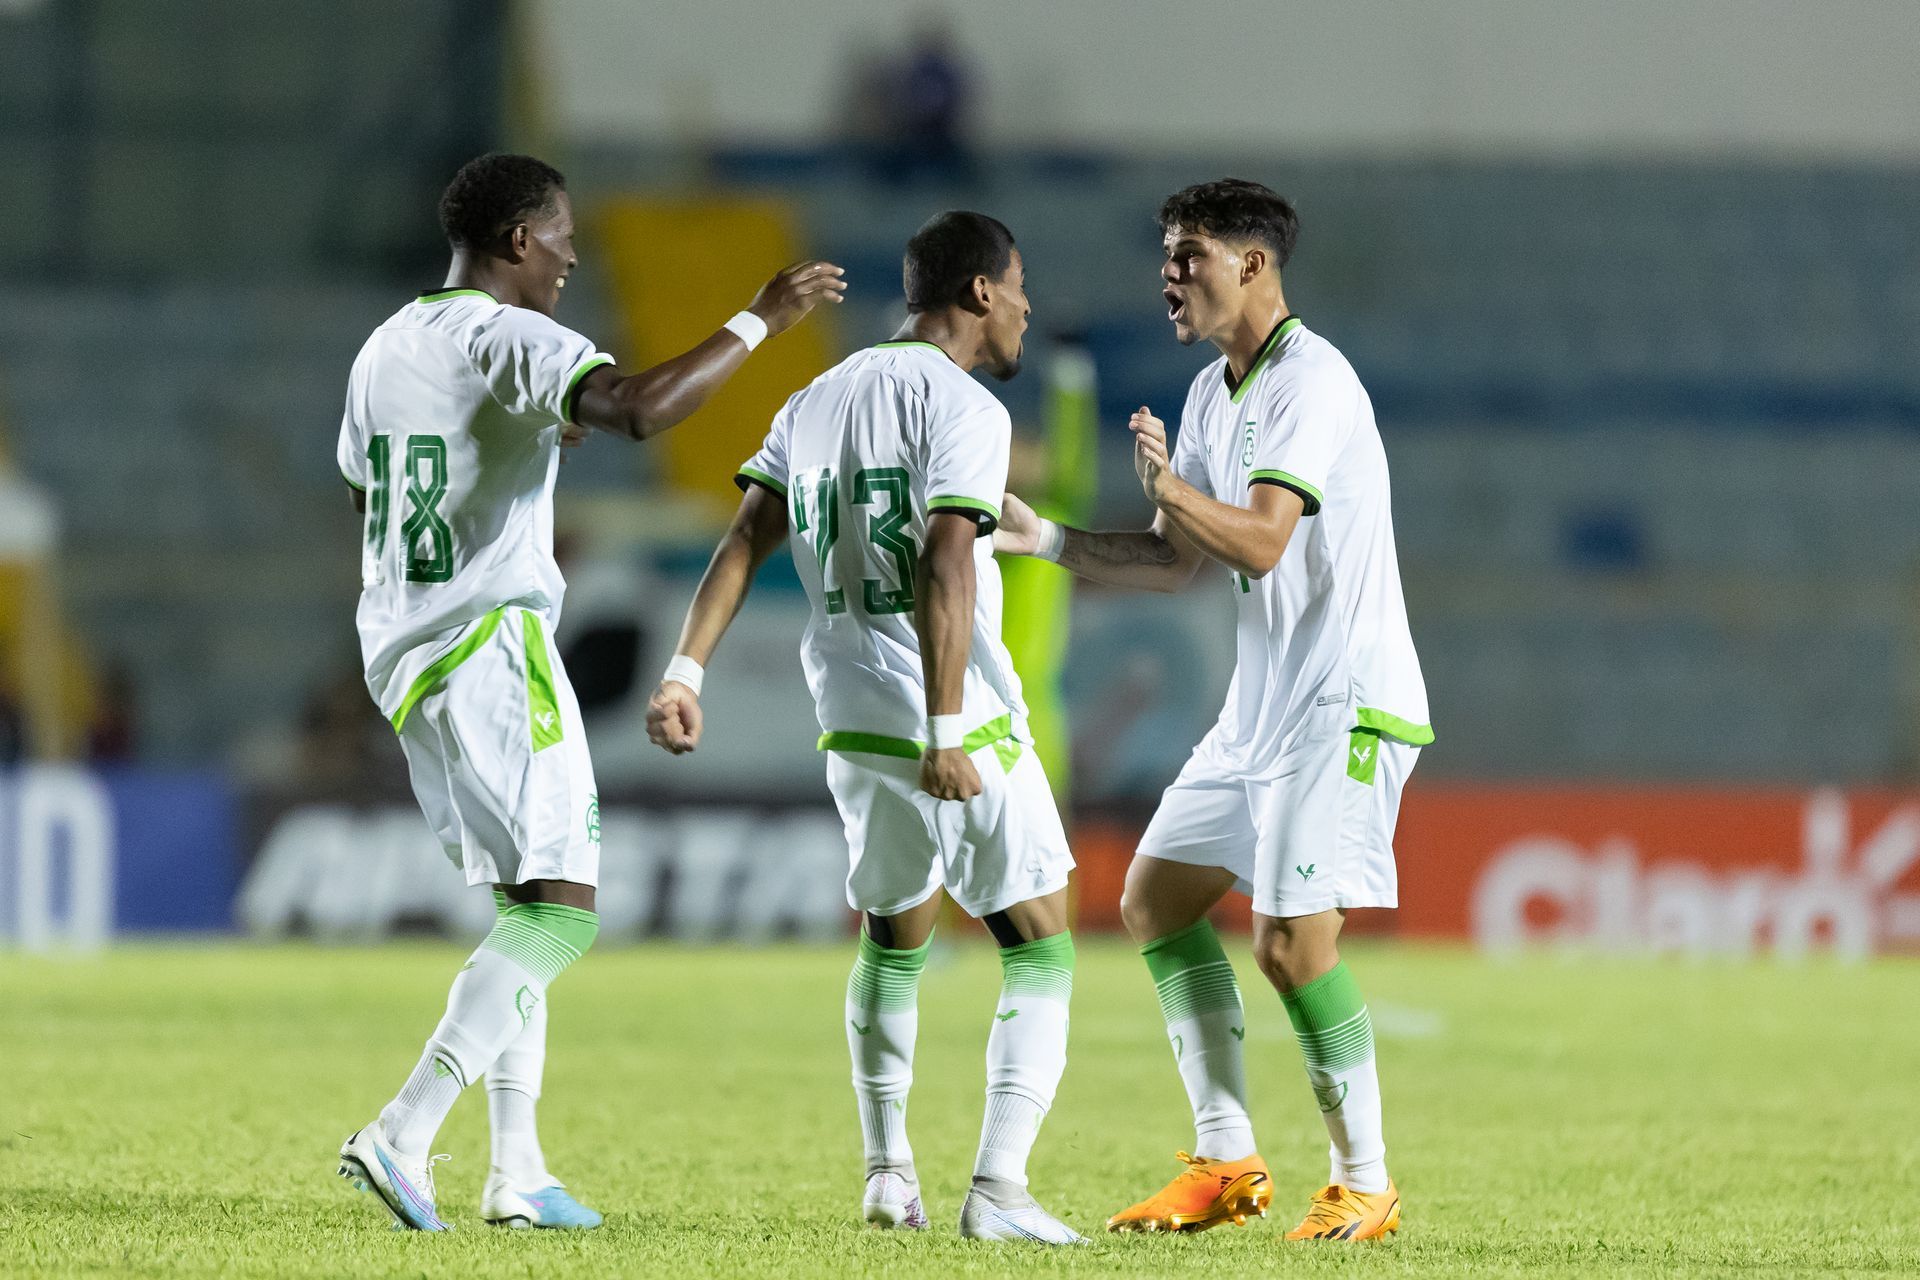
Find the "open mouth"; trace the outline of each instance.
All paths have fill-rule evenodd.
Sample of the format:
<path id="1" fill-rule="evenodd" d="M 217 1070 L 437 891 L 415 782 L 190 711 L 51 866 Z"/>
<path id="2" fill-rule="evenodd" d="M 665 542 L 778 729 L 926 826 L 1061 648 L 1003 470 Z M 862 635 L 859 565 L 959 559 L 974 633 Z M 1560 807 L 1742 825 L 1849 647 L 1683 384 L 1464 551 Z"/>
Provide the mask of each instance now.
<path id="1" fill-rule="evenodd" d="M 1170 289 L 1163 292 L 1163 296 L 1168 304 L 1168 319 L 1177 323 L 1183 318 L 1186 307 L 1186 302 Z"/>
<path id="2" fill-rule="evenodd" d="M 563 275 L 556 278 L 556 289 L 563 289 L 566 287 L 567 277 Z"/>

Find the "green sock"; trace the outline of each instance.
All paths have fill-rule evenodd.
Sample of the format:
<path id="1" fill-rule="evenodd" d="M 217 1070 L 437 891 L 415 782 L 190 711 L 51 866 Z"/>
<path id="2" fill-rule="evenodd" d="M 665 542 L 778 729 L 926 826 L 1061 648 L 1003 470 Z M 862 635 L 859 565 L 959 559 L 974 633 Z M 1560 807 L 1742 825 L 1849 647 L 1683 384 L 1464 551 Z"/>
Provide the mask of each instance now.
<path id="1" fill-rule="evenodd" d="M 1321 977 L 1281 995 L 1301 1048 L 1312 1090 L 1330 1134 L 1331 1181 L 1368 1194 L 1386 1191 L 1388 1183 L 1381 1115 L 1382 1110 L 1370 1016 L 1355 980 L 1342 962 Z"/>
<path id="2" fill-rule="evenodd" d="M 1193 1112 L 1196 1132 L 1194 1154 L 1207 1159 L 1236 1160 L 1254 1154 L 1255 1142 L 1248 1112 L 1242 1044 L 1245 1032 L 1244 1013 L 1235 974 L 1212 924 L 1203 918 L 1191 926 L 1148 943 L 1140 949 L 1156 986 L 1168 1034 Z"/>
<path id="3" fill-rule="evenodd" d="M 912 950 L 883 948 L 863 932 L 846 993 L 845 1016 L 856 1098 L 868 1175 L 886 1167 L 910 1174 L 913 1158 L 905 1127 L 905 1109 L 912 1081 L 912 1066 L 917 1027 L 917 989 L 932 940 Z"/>

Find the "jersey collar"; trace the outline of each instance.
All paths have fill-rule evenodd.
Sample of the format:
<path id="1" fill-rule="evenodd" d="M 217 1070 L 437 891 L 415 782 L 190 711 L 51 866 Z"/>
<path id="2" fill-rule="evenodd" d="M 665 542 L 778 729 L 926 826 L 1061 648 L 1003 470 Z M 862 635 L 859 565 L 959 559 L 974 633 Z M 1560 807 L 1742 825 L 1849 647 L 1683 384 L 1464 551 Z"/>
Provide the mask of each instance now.
<path id="1" fill-rule="evenodd" d="M 1236 384 L 1232 376 L 1230 366 L 1223 366 L 1223 377 L 1232 402 L 1238 405 L 1282 339 L 1300 326 L 1302 322 L 1298 317 L 1290 313 L 1279 322 L 1261 347 L 1245 378 Z"/>
<path id="2" fill-rule="evenodd" d="M 418 295 L 416 302 L 424 304 L 436 303 L 454 298 L 471 296 L 484 298 L 497 302 L 490 294 L 482 290 L 469 288 L 453 288 L 425 292 Z"/>

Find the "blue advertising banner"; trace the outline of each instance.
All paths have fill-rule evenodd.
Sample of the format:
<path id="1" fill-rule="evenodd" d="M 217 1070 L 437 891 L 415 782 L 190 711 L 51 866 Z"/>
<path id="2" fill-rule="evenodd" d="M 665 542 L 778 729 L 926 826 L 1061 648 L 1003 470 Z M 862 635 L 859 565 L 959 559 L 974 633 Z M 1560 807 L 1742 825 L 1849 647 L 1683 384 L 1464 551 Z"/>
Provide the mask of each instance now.
<path id="1" fill-rule="evenodd" d="M 209 772 L 163 772 L 129 769 L 91 770 L 65 765 L 30 765 L 0 773 L 0 938 L 28 949 L 98 946 L 114 933 L 133 931 L 204 931 L 229 929 L 241 867 L 237 808 L 233 790 L 222 775 Z"/>

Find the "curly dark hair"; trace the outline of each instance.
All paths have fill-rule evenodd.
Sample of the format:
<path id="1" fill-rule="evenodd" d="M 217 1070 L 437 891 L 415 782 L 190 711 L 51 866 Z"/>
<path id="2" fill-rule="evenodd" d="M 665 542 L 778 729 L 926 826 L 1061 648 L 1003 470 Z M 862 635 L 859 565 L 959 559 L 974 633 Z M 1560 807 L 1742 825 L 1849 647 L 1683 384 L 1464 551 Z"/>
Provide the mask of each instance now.
<path id="1" fill-rule="evenodd" d="M 968 211 L 948 211 L 927 220 L 908 243 L 903 262 L 903 284 L 909 311 L 922 312 L 959 304 L 977 276 L 998 282 L 1009 268 L 1015 243 L 1009 228 L 989 215 Z"/>
<path id="2" fill-rule="evenodd" d="M 438 209 L 440 224 L 449 242 L 457 248 L 477 248 L 490 242 L 508 228 L 532 214 L 551 210 L 556 192 L 565 190 L 565 177 L 555 168 L 529 155 L 491 153 L 476 158 L 463 165 L 443 192 Z"/>
<path id="3" fill-rule="evenodd" d="M 1259 242 L 1271 252 L 1276 268 L 1285 268 L 1299 237 L 1299 220 L 1291 203 L 1265 185 L 1242 179 L 1230 178 L 1189 186 L 1166 199 L 1157 216 L 1163 234 L 1178 230 L 1197 232 L 1217 239 Z"/>

